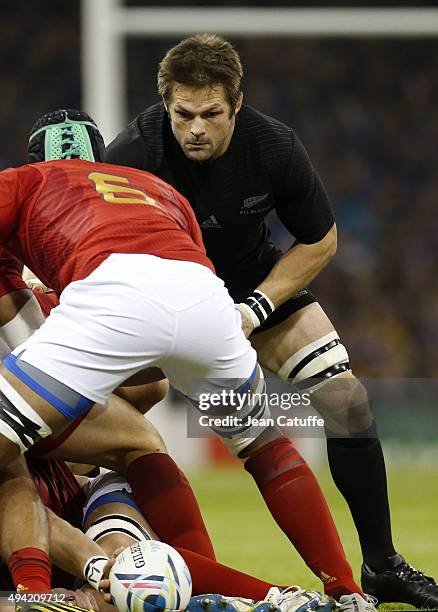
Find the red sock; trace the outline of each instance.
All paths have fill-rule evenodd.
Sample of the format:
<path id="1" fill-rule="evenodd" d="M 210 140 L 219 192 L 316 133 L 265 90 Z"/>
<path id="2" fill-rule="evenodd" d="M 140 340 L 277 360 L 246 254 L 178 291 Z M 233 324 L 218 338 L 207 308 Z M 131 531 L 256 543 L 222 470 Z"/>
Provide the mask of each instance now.
<path id="1" fill-rule="evenodd" d="M 300 454 L 287 438 L 279 438 L 258 450 L 246 461 L 245 468 L 253 477 L 262 494 L 269 509 L 277 523 L 292 543 L 311 570 L 323 581 L 325 593 L 334 597 L 355 592 L 362 594 L 360 587 L 355 583 L 350 566 L 347 561 L 339 536 L 322 492 L 312 472 Z"/>
<path id="2" fill-rule="evenodd" d="M 127 478 L 133 490 L 133 497 L 153 529 L 163 541 L 174 547 L 178 546 L 193 551 L 211 559 L 215 559 L 214 550 L 197 502 L 193 492 L 185 476 L 168 454 L 160 453 L 151 453 L 138 458 L 130 464 L 127 473 Z"/>
<path id="3" fill-rule="evenodd" d="M 185 560 L 190 572 L 192 579 L 192 594 L 197 595 L 208 593 L 220 593 L 229 596 L 235 596 L 259 600 L 263 599 L 266 595 L 268 591 L 273 585 L 207 558 L 188 550 L 178 547 L 176 549 Z"/>
<path id="4" fill-rule="evenodd" d="M 15 587 L 22 586 L 30 592 L 51 592 L 51 567 L 49 558 L 45 552 L 41 549 L 28 547 L 29 548 L 22 548 L 13 552 L 9 558 L 8 565 Z"/>

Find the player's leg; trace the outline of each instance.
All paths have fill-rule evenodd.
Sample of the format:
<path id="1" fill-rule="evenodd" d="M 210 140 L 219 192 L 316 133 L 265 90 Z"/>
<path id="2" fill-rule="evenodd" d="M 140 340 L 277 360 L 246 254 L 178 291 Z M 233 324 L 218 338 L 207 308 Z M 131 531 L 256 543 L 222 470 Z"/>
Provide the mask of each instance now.
<path id="1" fill-rule="evenodd" d="M 143 510 L 147 513 L 154 528 L 172 546 L 182 546 L 214 559 L 214 550 L 193 491 L 186 477 L 167 452 L 164 442 L 156 428 L 135 409 L 119 396 L 111 395 L 108 404 L 104 406 L 96 405 L 69 437 L 58 446 L 52 444 L 50 452 L 46 456 L 78 462 L 86 461 L 127 475 L 130 483 Z M 153 400 L 157 394 L 152 382 L 149 386 Z M 144 405 L 148 405 L 147 391 L 143 390 Z"/>
<path id="2" fill-rule="evenodd" d="M 153 424 L 149 421 L 136 409 L 124 399 L 112 393 L 106 405 L 95 404 L 86 416 L 72 432 L 64 440 L 62 436 L 53 439 L 49 445 L 40 445 L 34 449 L 42 453 L 44 457 L 60 459 L 82 464 L 85 460 L 90 464 L 114 470 L 122 474 L 126 474 L 129 465 L 147 453 L 167 453 L 166 446 L 158 431 Z"/>
<path id="3" fill-rule="evenodd" d="M 17 475 L 11 482 L 3 471 L 3 483 L 1 489 L 5 488 L 8 494 L 13 489 L 14 495 L 2 507 L 11 521 L 10 526 L 7 530 L 9 541 L 6 545 L 9 552 L 14 551 L 7 560 L 15 585 L 22 584 L 29 589 L 50 591 L 50 567 L 47 543 L 44 538 L 48 528 L 46 514 L 37 494 L 32 480 L 25 472 Z M 38 438 L 48 435 L 53 431 L 58 431 L 67 423 L 66 419 L 31 390 L 17 381 L 11 384 L 7 381 L 15 378 L 2 367 L 0 371 L 0 464 L 7 473 L 11 467 L 11 461 L 19 459 L 16 466 L 22 462 L 20 454 L 26 451 Z M 19 506 L 15 512 L 12 508 L 16 502 L 17 495 L 19 500 Z M 20 517 L 25 514 L 24 529 L 21 528 Z M 30 406 L 32 402 L 36 406 L 36 410 Z M 19 395 L 18 391 L 22 391 L 23 395 Z"/>
<path id="4" fill-rule="evenodd" d="M 252 344 L 256 348 L 261 364 L 301 391 L 310 392 L 313 404 L 325 420 L 327 435 L 327 445 L 330 468 L 334 481 L 348 503 L 358 532 L 365 565 L 363 571 L 363 589 L 381 600 L 406 601 L 418 606 L 420 602 L 433 601 L 438 605 L 438 588 L 419 573 L 411 569 L 395 551 L 392 540 L 391 527 L 384 458 L 365 388 L 352 373 L 348 361 L 348 355 L 332 324 L 318 303 L 314 302 L 304 306 L 280 323 L 253 336 Z M 381 573 L 382 580 L 377 583 L 373 578 L 373 572 Z"/>
<path id="5" fill-rule="evenodd" d="M 51 572 L 48 554 L 48 528 L 46 515 L 26 466 L 23 458 L 17 458 L 0 473 L 0 506 L 1 556 L 10 566 L 15 586 L 21 584 L 30 590 L 50 590 L 50 578 Z M 18 271 L 13 270 L 12 286 L 15 290 L 0 297 L 0 360 L 4 358 L 17 344 L 25 340 L 43 321 L 42 313 L 30 289 L 22 288 L 22 282 Z M 5 457 L 18 455 L 19 451 L 11 440 L 4 439 L 3 445 L 11 446 Z M 0 398 L 1 410 L 6 407 Z"/>
<path id="6" fill-rule="evenodd" d="M 142 384 L 136 384 L 128 386 L 125 384 L 121 387 L 115 390 L 115 394 L 127 401 L 143 414 L 144 414 L 160 401 L 166 397 L 169 389 L 169 383 L 160 370 L 155 368 L 150 368 L 141 373 L 143 381 Z"/>
<path id="7" fill-rule="evenodd" d="M 178 333 L 174 346 L 174 353 L 161 364 L 171 383 L 184 392 L 201 412 L 203 407 L 208 407 L 203 413 L 224 419 L 213 428 L 234 454 L 246 462 L 245 467 L 254 477 L 274 518 L 315 574 L 324 580 L 326 592 L 335 596 L 361 591 L 355 582 L 329 511 L 317 482 L 304 460 L 288 440 L 284 438 L 276 428 L 254 424 L 255 418 L 268 421 L 270 414 L 264 389 L 263 374 L 256 361 L 256 354 L 241 331 L 240 317 L 227 293 L 218 291 L 189 309 L 179 311 Z M 230 392 L 229 402 L 226 397 L 215 406 L 213 402 L 223 390 Z M 244 401 L 240 406 L 233 402 L 231 391 Z M 196 329 L 196 344 L 188 330 Z M 214 312 L 214 327 L 210 321 Z M 209 404 L 207 398 L 213 401 Z"/>

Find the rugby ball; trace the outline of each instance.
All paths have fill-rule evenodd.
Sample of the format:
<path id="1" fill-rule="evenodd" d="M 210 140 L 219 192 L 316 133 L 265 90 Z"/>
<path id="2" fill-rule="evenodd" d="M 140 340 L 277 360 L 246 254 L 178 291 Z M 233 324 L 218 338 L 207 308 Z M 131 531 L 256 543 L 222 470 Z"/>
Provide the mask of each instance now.
<path id="1" fill-rule="evenodd" d="M 162 542 L 150 540 L 145 540 L 131 545 L 118 555 L 110 572 L 110 590 L 114 604 L 120 612 L 152 612 L 185 610 L 191 597 L 192 583 L 190 573 L 184 560 L 178 552 L 170 546 Z"/>

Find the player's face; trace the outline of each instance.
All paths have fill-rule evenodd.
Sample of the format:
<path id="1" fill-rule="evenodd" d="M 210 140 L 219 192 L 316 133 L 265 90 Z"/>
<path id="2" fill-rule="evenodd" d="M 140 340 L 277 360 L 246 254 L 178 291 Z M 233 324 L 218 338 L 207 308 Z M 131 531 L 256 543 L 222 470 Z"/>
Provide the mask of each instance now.
<path id="1" fill-rule="evenodd" d="M 227 100 L 223 85 L 219 84 L 215 86 L 202 88 L 196 88 L 174 83 L 171 99 L 167 107 L 174 135 L 187 157 L 194 161 L 202 162 L 219 157 L 227 150 L 231 140 L 235 125 L 235 117 L 241 105 L 241 100 L 230 117 L 230 106 Z"/>

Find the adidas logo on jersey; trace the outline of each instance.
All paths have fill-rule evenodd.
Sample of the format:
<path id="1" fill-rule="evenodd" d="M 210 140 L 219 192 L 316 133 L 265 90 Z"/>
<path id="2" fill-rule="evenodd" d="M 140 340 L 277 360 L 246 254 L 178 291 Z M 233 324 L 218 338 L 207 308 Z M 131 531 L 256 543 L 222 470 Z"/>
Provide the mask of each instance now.
<path id="1" fill-rule="evenodd" d="M 200 225 L 201 229 L 209 229 L 214 228 L 218 229 L 222 228 L 221 224 L 217 220 L 214 215 L 210 215 L 210 216 L 207 220 L 203 221 Z"/>

